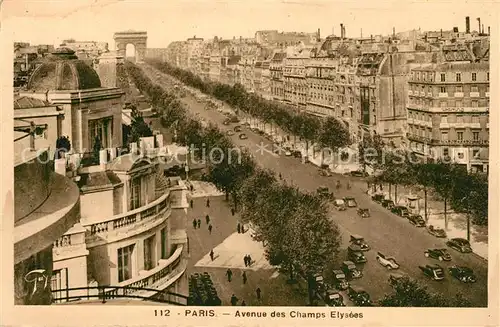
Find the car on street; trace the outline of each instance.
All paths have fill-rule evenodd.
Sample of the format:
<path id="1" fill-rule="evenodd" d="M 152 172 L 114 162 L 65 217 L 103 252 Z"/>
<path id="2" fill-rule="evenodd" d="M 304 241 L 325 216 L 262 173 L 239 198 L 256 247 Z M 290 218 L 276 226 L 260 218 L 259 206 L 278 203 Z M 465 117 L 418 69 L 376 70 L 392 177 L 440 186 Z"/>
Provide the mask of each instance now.
<path id="1" fill-rule="evenodd" d="M 290 149 L 285 149 L 285 156 L 292 156 L 292 153 Z"/>
<path id="2" fill-rule="evenodd" d="M 334 175 L 328 170 L 326 169 L 319 169 L 318 171 L 320 176 L 326 177 L 330 177 Z"/>
<path id="3" fill-rule="evenodd" d="M 425 227 L 425 221 L 421 215 L 410 215 L 408 218 L 408 220 L 409 222 L 417 227 Z"/>
<path id="4" fill-rule="evenodd" d="M 357 207 L 357 203 L 354 197 L 344 197 L 344 201 L 345 201 L 347 207 L 350 208 Z"/>
<path id="5" fill-rule="evenodd" d="M 244 139 L 248 139 L 247 135 L 244 133 L 242 133 L 238 136 L 240 137 L 238 138 L 243 140 Z"/>
<path id="6" fill-rule="evenodd" d="M 370 295 L 363 289 L 362 288 L 351 285 L 348 289 L 348 295 L 352 302 L 357 306 L 371 306 L 371 304 Z"/>
<path id="7" fill-rule="evenodd" d="M 377 255 L 376 259 L 378 263 L 385 267 L 389 270 L 397 269 L 400 267 L 398 263 L 396 262 L 395 258 L 390 256 L 386 256 L 380 252 L 378 252 Z"/>
<path id="8" fill-rule="evenodd" d="M 315 282 L 316 292 L 321 294 L 321 293 L 325 292 L 326 289 L 323 275 L 319 273 L 318 273 L 313 276 Z"/>
<path id="9" fill-rule="evenodd" d="M 381 201 L 381 203 L 382 207 L 387 208 L 389 210 L 390 210 L 395 206 L 394 201 L 387 199 L 385 199 Z"/>
<path id="10" fill-rule="evenodd" d="M 349 172 L 350 175 L 354 177 L 364 177 L 368 176 L 368 173 L 365 172 L 361 170 L 357 170 Z"/>
<path id="11" fill-rule="evenodd" d="M 329 192 L 329 188 L 324 186 L 321 186 L 317 188 L 316 193 L 321 197 L 325 199 L 333 199 L 333 193 L 331 193 Z"/>
<path id="12" fill-rule="evenodd" d="M 427 276 L 433 280 L 437 281 L 442 280 L 445 278 L 444 271 L 442 267 L 436 264 L 435 265 L 431 265 L 419 266 L 420 270 Z"/>
<path id="13" fill-rule="evenodd" d="M 454 277 L 460 281 L 464 283 L 472 283 L 476 282 L 476 278 L 474 274 L 472 269 L 464 266 L 457 266 L 456 265 L 449 267 L 448 270 L 451 276 Z"/>
<path id="14" fill-rule="evenodd" d="M 462 253 L 469 253 L 473 252 L 471 247 L 470 242 L 465 239 L 461 238 L 452 238 L 446 242 L 446 245 L 451 248 L 456 250 Z"/>
<path id="15" fill-rule="evenodd" d="M 389 279 L 388 281 L 391 286 L 394 287 L 397 285 L 400 280 L 407 277 L 407 275 L 402 273 L 397 273 L 395 272 L 390 274 Z"/>
<path id="16" fill-rule="evenodd" d="M 341 290 L 346 290 L 349 286 L 349 282 L 347 281 L 345 273 L 341 270 L 333 270 L 333 285 L 336 289 Z"/>
<path id="17" fill-rule="evenodd" d="M 227 130 L 226 133 L 228 136 L 233 136 L 235 133 L 231 130 Z"/>
<path id="18" fill-rule="evenodd" d="M 347 259 L 355 263 L 366 263 L 367 261 L 366 257 L 364 255 L 360 246 L 354 244 L 350 244 L 348 248 L 347 255 Z"/>
<path id="19" fill-rule="evenodd" d="M 360 247 L 362 251 L 366 251 L 370 250 L 370 246 L 366 243 L 363 236 L 355 234 L 353 234 L 350 236 L 350 240 L 351 244 L 354 244 Z"/>
<path id="20" fill-rule="evenodd" d="M 437 228 L 432 225 L 430 225 L 429 227 L 428 225 L 427 231 L 432 235 L 439 238 L 446 238 L 446 232 L 441 228 Z"/>
<path id="21" fill-rule="evenodd" d="M 330 289 L 325 292 L 324 300 L 327 305 L 329 306 L 336 307 L 345 306 L 345 304 L 343 300 L 343 296 L 338 292 Z"/>
<path id="22" fill-rule="evenodd" d="M 362 277 L 362 273 L 356 266 L 352 261 L 344 261 L 341 268 L 342 270 L 349 279 L 355 279 L 360 278 Z"/>
<path id="23" fill-rule="evenodd" d="M 235 126 L 234 129 L 235 132 L 241 132 L 242 128 L 241 130 L 241 126 Z"/>
<path id="24" fill-rule="evenodd" d="M 357 209 L 357 213 L 360 217 L 364 218 L 368 218 L 370 217 L 370 213 L 369 209 L 365 208 L 359 208 Z"/>
<path id="25" fill-rule="evenodd" d="M 437 259 L 440 261 L 451 261 L 451 256 L 448 252 L 447 249 L 429 249 L 424 252 L 425 257 L 434 258 L 432 259 Z"/>
<path id="26" fill-rule="evenodd" d="M 294 150 L 292 153 L 292 155 L 296 158 L 302 158 L 302 154 L 301 151 L 297 150 Z"/>
<path id="27" fill-rule="evenodd" d="M 381 203 L 385 198 L 384 194 L 376 193 L 378 194 L 373 194 L 371 198 L 373 202 Z"/>
<path id="28" fill-rule="evenodd" d="M 391 207 L 391 212 L 392 212 L 397 215 L 401 217 L 405 218 L 409 217 L 409 213 L 408 209 L 404 206 L 396 206 L 392 208 Z"/>
<path id="29" fill-rule="evenodd" d="M 347 210 L 347 208 L 343 199 L 335 199 L 333 202 L 334 207 L 339 211 L 343 211 Z"/>

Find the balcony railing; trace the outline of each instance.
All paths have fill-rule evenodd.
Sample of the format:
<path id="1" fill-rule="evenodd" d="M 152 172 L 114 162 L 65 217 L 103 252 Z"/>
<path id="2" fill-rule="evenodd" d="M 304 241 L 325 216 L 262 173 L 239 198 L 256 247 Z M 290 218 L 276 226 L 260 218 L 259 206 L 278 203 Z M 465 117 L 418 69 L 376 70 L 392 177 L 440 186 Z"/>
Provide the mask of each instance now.
<path id="1" fill-rule="evenodd" d="M 462 92 L 455 92 L 454 95 L 454 97 L 464 97 L 464 93 Z"/>
<path id="2" fill-rule="evenodd" d="M 121 229 L 124 229 L 139 222 L 147 220 L 157 216 L 165 210 L 165 208 L 170 207 L 170 193 L 167 193 L 148 205 L 142 207 L 119 215 L 113 216 L 105 220 L 106 221 L 95 222 L 91 224 L 86 224 L 82 220 L 82 225 L 88 230 L 90 231 L 90 238 L 97 237 L 106 238 L 107 234 L 113 231 L 117 231 Z"/>
<path id="3" fill-rule="evenodd" d="M 446 98 L 448 97 L 448 93 L 446 92 L 440 92 L 438 95 L 439 98 Z"/>
<path id="4" fill-rule="evenodd" d="M 481 124 L 479 123 L 474 123 L 470 122 L 466 123 L 460 122 L 451 123 L 444 122 L 440 123 L 440 129 L 455 128 L 466 128 L 479 129 L 481 128 Z"/>
<path id="5" fill-rule="evenodd" d="M 462 145 L 469 146 L 480 145 L 487 145 L 489 144 L 489 140 L 442 140 L 440 141 L 435 141 L 434 143 L 440 144 L 443 145 Z"/>
<path id="6" fill-rule="evenodd" d="M 470 97 L 480 97 L 480 96 L 479 92 L 470 92 Z"/>

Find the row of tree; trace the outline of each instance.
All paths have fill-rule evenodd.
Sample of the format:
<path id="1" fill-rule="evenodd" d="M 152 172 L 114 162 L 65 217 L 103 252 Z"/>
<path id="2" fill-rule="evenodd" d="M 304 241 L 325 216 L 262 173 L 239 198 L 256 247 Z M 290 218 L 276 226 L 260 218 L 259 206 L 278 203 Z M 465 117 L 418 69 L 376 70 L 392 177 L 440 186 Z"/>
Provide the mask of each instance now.
<path id="1" fill-rule="evenodd" d="M 176 121 L 175 128 L 178 132 L 178 141 L 185 145 L 203 146 L 208 153 L 215 148 L 219 149 L 208 164 L 208 180 L 212 182 L 221 190 L 230 195 L 244 222 L 252 226 L 254 238 L 263 242 L 268 260 L 273 266 L 278 266 L 289 275 L 291 282 L 302 276 L 308 284 L 310 302 L 313 303 L 314 274 L 331 270 L 340 261 L 338 255 L 341 244 L 341 237 L 338 226 L 328 218 L 328 204 L 314 193 L 306 193 L 293 186 L 278 181 L 273 171 L 260 169 L 247 151 L 242 150 L 240 161 L 228 155 L 235 147 L 228 138 L 214 125 L 203 127 L 199 121 L 191 119 L 185 108 L 181 105 L 174 108 L 180 112 L 175 113 Z M 457 302 L 445 300 L 442 296 L 432 294 L 412 280 L 408 280 L 409 289 L 405 287 L 395 287 L 394 293 L 386 295 L 379 304 L 383 306 L 466 306 L 467 302 L 462 298 Z M 148 95 L 155 106 L 159 108 L 159 113 L 164 121 L 172 121 L 168 116 L 172 113 L 172 108 L 164 108 L 163 99 L 170 98 L 170 92 L 162 90 L 162 95 L 153 97 L 151 93 L 157 89 L 141 70 L 128 62 L 127 68 L 137 86 L 143 93 Z M 421 296 L 415 300 L 411 297 L 415 295 Z M 195 153 L 198 157 L 203 154 Z"/>
<path id="2" fill-rule="evenodd" d="M 317 117 L 309 115 L 303 112 L 298 112 L 296 108 L 272 101 L 264 99 L 260 96 L 254 93 L 248 93 L 241 84 L 236 84 L 232 86 L 225 84 L 216 82 L 204 81 L 199 77 L 191 72 L 175 67 L 165 62 L 161 62 L 153 60 L 148 62 L 161 71 L 176 78 L 186 85 L 198 89 L 202 92 L 225 102 L 231 106 L 261 120 L 265 123 L 277 126 L 295 136 L 298 136 L 306 142 L 306 151 L 308 151 L 310 143 L 318 143 L 324 147 L 328 147 L 334 152 L 351 144 L 351 138 L 345 124 L 333 117 L 323 120 Z"/>

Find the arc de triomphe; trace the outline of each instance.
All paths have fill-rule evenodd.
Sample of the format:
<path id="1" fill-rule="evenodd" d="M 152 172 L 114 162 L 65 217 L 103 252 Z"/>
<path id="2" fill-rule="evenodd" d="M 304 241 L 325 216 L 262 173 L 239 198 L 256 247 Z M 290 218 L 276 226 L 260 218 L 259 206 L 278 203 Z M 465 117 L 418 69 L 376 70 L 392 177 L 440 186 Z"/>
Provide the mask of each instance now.
<path id="1" fill-rule="evenodd" d="M 142 62 L 145 57 L 147 45 L 147 32 L 143 31 L 136 31 L 130 30 L 128 31 L 118 32 L 114 33 L 115 47 L 119 56 L 126 57 L 126 45 L 130 44 L 134 45 L 135 51 L 135 62 Z"/>

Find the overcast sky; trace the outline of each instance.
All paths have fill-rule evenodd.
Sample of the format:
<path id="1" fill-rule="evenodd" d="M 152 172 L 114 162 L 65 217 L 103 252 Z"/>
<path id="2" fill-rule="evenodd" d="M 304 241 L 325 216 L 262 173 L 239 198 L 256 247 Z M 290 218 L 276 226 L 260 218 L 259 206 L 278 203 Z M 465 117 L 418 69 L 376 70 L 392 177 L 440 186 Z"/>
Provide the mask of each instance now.
<path id="1" fill-rule="evenodd" d="M 456 25 L 462 32 L 465 28 L 465 16 L 471 16 L 471 30 L 477 30 L 478 23 L 476 18 L 480 16 L 486 30 L 488 25 L 493 24 L 498 17 L 493 16 L 494 0 L 473 1 L 457 0 L 355 0 L 226 0 L 84 0 L 4 0 L 2 4 L 2 28 L 17 41 L 25 41 L 35 44 L 52 44 L 57 45 L 64 39 L 88 40 L 109 42 L 110 50 L 114 50 L 113 32 L 125 30 L 145 30 L 148 34 L 148 47 L 166 47 L 170 42 L 194 36 L 208 38 L 215 36 L 230 38 L 234 36 L 253 37 L 256 30 L 273 29 L 284 31 L 296 31 L 313 32 L 320 28 L 322 37 L 331 34 L 334 27 L 336 35 L 340 32 L 339 23 L 345 23 L 347 36 L 359 37 L 362 28 L 364 36 L 392 33 L 392 26 L 398 31 L 415 29 L 429 30 L 450 29 Z"/>

